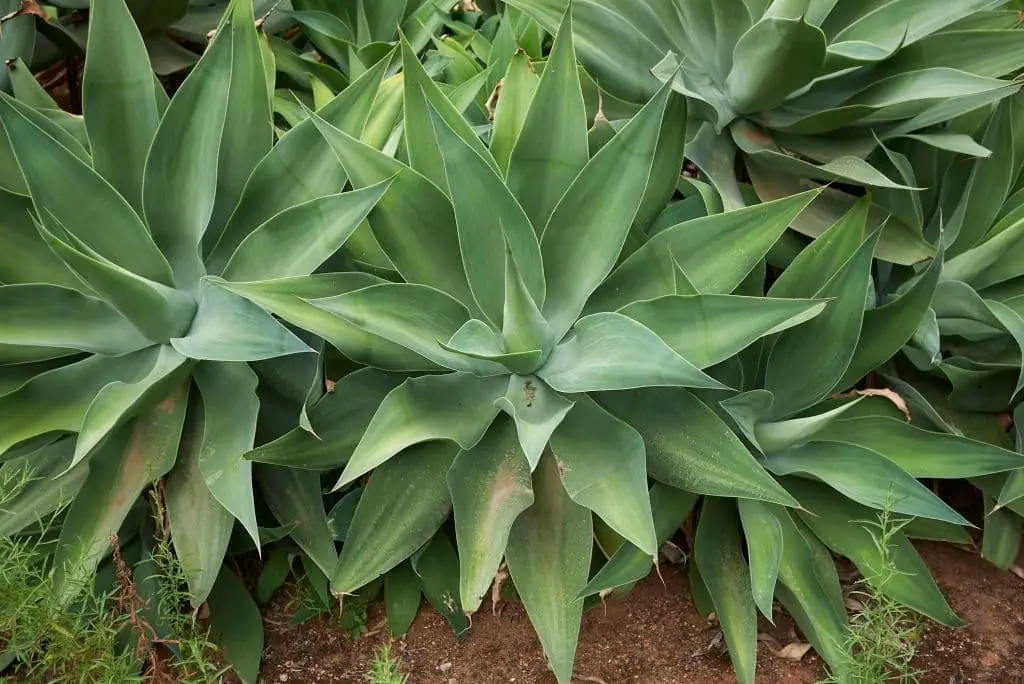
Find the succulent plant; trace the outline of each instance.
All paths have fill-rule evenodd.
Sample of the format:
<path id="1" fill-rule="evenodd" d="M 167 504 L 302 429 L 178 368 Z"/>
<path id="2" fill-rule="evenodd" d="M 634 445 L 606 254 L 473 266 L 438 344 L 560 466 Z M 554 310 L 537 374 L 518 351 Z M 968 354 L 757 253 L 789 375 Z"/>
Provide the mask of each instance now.
<path id="1" fill-rule="evenodd" d="M 326 339 L 346 356 L 368 367 L 347 374 L 308 412 L 314 435 L 299 427 L 246 455 L 252 461 L 322 472 L 341 470 L 335 486 L 352 512 L 331 587 L 340 596 L 383 590 L 389 614 L 414 615 L 422 590 L 459 632 L 469 628 L 463 612 L 477 610 L 503 559 L 560 682 L 569 680 L 585 597 L 627 586 L 651 571 L 658 549 L 701 500 L 692 574 L 721 622 L 741 681 L 753 681 L 757 607 L 770 615 L 773 596 L 785 602 L 829 664 L 842 671 L 844 611 L 829 548 L 868 568 L 877 560 L 869 535 L 857 525 L 896 488 L 899 513 L 924 518 L 913 533 L 960 538 L 965 521 L 912 476 L 913 454 L 901 445 L 908 435 L 954 449 L 946 439 L 905 424 L 884 399 L 830 399 L 904 346 L 934 293 L 939 262 L 933 260 L 901 298 L 865 314 L 865 300 L 878 232 L 866 233 L 867 200 L 798 256 L 765 297 L 764 257 L 791 223 L 819 194 L 819 190 L 747 208 L 667 224 L 632 243 L 627 238 L 641 216 L 659 215 L 680 179 L 685 102 L 666 85 L 632 119 L 617 128 L 598 121 L 590 131 L 566 13 L 540 77 L 524 53 L 515 54 L 505 75 L 487 146 L 422 68 L 412 47 L 403 43 L 404 163 L 311 116 L 358 188 L 391 179 L 391 186 L 368 217 L 373 234 L 395 270 L 393 281 L 348 275 L 350 291 L 326 298 L 286 280 L 223 286 Z M 950 625 L 959 622 L 902 533 L 897 564 L 920 577 L 892 583 L 897 599 Z M 1019 467 L 1022 456 L 993 446 L 950 437 L 961 452 L 982 454 L 989 472 Z M 819 429 L 869 424 L 872 446 L 816 439 Z M 453 510 L 455 546 L 443 524 Z"/>
<path id="2" fill-rule="evenodd" d="M 271 65 L 260 45 L 251 2 L 236 1 L 199 63 L 170 101 L 153 77 L 140 34 L 123 0 L 95 0 L 84 86 L 84 140 L 70 134 L 42 110 L 0 94 L 0 122 L 19 175 L 0 196 L 6 248 L 0 262 L 0 461 L 31 466 L 38 476 L 9 507 L 0 523 L 3 534 L 14 534 L 71 499 L 54 549 L 55 587 L 69 601 L 93 573 L 146 487 L 162 478 L 174 547 L 186 571 L 193 601 L 198 606 L 211 595 L 235 520 L 259 544 L 251 463 L 241 456 L 253 447 L 257 424 L 274 418 L 260 407 L 268 393 L 281 395 L 288 428 L 298 423 L 305 399 L 316 400 L 324 389 L 315 340 L 217 283 L 289 277 L 315 287 L 326 281 L 312 275 L 355 231 L 390 183 L 342 193 L 347 177 L 312 122 L 294 128 L 275 145 L 270 106 Z M 319 114 L 353 134 L 361 135 L 387 66 L 387 60 L 373 67 Z M 324 518 L 318 483 L 268 470 L 267 503 L 276 514 L 303 504 L 303 492 Z M 336 550 L 329 542 L 306 550 L 326 572 L 333 571 Z"/>
<path id="3" fill-rule="evenodd" d="M 1003 0 L 975 0 L 937 4 L 907 0 L 731 0 L 709 3 L 702 0 L 642 1 L 626 5 L 608 0 L 579 0 L 574 3 L 577 46 L 583 62 L 605 89 L 627 100 L 645 102 L 665 80 L 688 98 L 690 116 L 694 118 L 687 154 L 715 184 L 730 208 L 746 203 L 737 183 L 736 158 L 741 157 L 751 178 L 835 181 L 870 187 L 892 187 L 902 185 L 863 160 L 882 141 L 913 138 L 942 149 L 978 152 L 977 146 L 967 137 L 944 129 L 942 123 L 1014 93 L 1020 84 L 1002 78 L 1024 65 L 1016 11 L 1002 10 Z M 509 4 L 530 14 L 551 31 L 570 0 L 509 0 Z"/>

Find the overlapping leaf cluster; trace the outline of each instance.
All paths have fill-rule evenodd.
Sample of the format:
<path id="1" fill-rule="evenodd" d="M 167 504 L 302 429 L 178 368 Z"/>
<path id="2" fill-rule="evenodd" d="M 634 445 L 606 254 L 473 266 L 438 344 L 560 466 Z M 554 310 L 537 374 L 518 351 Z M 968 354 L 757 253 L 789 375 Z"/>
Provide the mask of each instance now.
<path id="1" fill-rule="evenodd" d="M 154 481 L 196 606 L 208 600 L 215 633 L 231 635 L 226 655 L 246 682 L 257 680 L 261 639 L 257 609 L 222 558 L 256 547 L 267 552 L 256 598 L 264 602 L 299 560 L 317 611 L 342 596 L 346 621 L 382 593 L 393 633 L 405 632 L 425 595 L 461 636 L 504 563 L 560 681 L 570 680 L 582 614 L 601 595 L 624 592 L 652 570 L 662 544 L 693 519 L 689 573 L 697 609 L 718 615 L 740 682 L 754 681 L 758 610 L 770 620 L 778 600 L 842 682 L 847 615 L 832 555 L 846 556 L 870 576 L 882 557 L 861 522 L 886 505 L 914 520 L 893 536 L 891 597 L 947 625 L 959 623 L 910 542 L 917 538 L 967 542 L 969 523 L 920 480 L 970 478 L 986 497 L 984 554 L 1005 567 L 1015 558 L 1024 512 L 1024 458 L 995 415 L 1017 413 L 1024 332 L 1022 277 L 1021 99 L 1009 77 L 1024 58 L 1010 15 L 996 2 L 825 1 L 621 3 L 514 0 L 498 14 L 485 3 L 299 1 L 274 11 L 302 31 L 265 37 L 251 0 L 234 0 L 200 61 L 170 99 L 150 68 L 139 2 L 92 0 L 81 117 L 62 112 L 20 63 L 12 73 L 14 96 L 0 95 L 0 466 L 37 475 L 0 518 L 2 534 L 33 534 L 35 520 L 71 500 L 54 547 L 55 588 L 69 600 L 104 562 L 112 533 L 119 535 L 128 558 L 151 563 L 153 530 L 142 495 Z M 909 404 L 912 422 L 888 399 L 853 391 L 888 386 Z M 686 157 L 704 173 L 680 175 Z"/>

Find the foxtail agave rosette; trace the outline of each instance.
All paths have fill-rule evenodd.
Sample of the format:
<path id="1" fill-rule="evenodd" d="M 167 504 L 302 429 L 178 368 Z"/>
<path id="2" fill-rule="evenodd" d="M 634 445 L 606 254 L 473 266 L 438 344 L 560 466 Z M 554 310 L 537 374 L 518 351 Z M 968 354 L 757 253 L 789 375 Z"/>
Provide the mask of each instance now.
<path id="1" fill-rule="evenodd" d="M 263 395 L 276 392 L 288 408 L 287 425 L 298 424 L 304 401 L 317 399 L 323 387 L 319 356 L 310 344 L 267 312 L 218 284 L 217 279 L 252 281 L 290 277 L 304 283 L 355 231 L 388 187 L 388 181 L 343 194 L 347 176 L 311 121 L 288 132 L 275 144 L 270 102 L 274 66 L 256 28 L 251 1 L 235 1 L 203 57 L 170 101 L 151 72 L 143 41 L 123 0 L 94 0 L 84 80 L 84 139 L 75 136 L 27 103 L 0 94 L 1 154 L 12 154 L 19 173 L 0 197 L 5 243 L 0 270 L 0 459 L 6 467 L 27 464 L 37 476 L 0 517 L 0 532 L 13 535 L 70 499 L 56 546 L 56 589 L 68 601 L 96 569 L 119 530 L 123 540 L 138 530 L 120 530 L 146 486 L 162 477 L 174 547 L 187 574 L 192 601 L 199 606 L 222 584 L 217 575 L 236 519 L 259 545 L 251 463 L 241 456 L 253 447 Z M 387 67 L 387 60 L 371 68 L 319 114 L 353 135 L 361 135 Z M 323 511 L 318 483 L 273 468 L 266 498 L 273 512 L 294 510 L 300 490 Z M 306 550 L 325 572 L 333 571 L 337 553 L 329 542 Z M 239 671 L 247 681 L 255 681 L 258 648 Z"/>
<path id="2" fill-rule="evenodd" d="M 687 156 L 712 180 L 729 208 L 745 204 L 735 163 L 740 157 L 762 200 L 793 193 L 802 180 L 835 181 L 877 188 L 903 187 L 903 182 L 864 161 L 881 141 L 911 138 L 938 148 L 985 155 L 986 151 L 968 136 L 946 129 L 944 122 L 1017 92 L 1020 83 L 1006 78 L 1024 66 L 1017 12 L 1003 9 L 1003 0 L 961 0 L 939 3 L 916 0 L 644 0 L 628 3 L 604 0 L 509 0 L 508 4 L 529 14 L 552 31 L 567 6 L 573 6 L 576 42 L 583 63 L 603 87 L 622 99 L 643 103 L 666 81 L 687 98 L 694 127 L 689 131 Z M 906 264 L 931 255 L 919 240 L 916 254 L 897 249 L 884 236 L 879 257 Z M 799 219 L 795 229 L 818 235 L 813 214 Z M 825 197 L 819 210 L 832 209 L 830 224 L 839 216 Z"/>
<path id="3" fill-rule="evenodd" d="M 689 390 L 726 390 L 708 371 L 765 336 L 780 333 L 821 315 L 828 303 L 818 298 L 766 298 L 732 294 L 761 263 L 767 251 L 816 193 L 676 225 L 630 254 L 623 246 L 637 213 L 664 205 L 679 178 L 684 101 L 665 86 L 637 115 L 600 145 L 591 146 L 568 15 L 540 78 L 521 52 L 510 65 L 486 147 L 404 45 L 406 165 L 320 119 L 313 119 L 358 189 L 392 183 L 368 217 L 376 238 L 401 280 L 383 281 L 365 274 L 345 274 L 346 292 L 325 298 L 288 280 L 222 285 L 316 333 L 368 367 L 345 375 L 309 415 L 320 439 L 298 429 L 247 455 L 252 460 L 324 471 L 343 466 L 337 489 L 368 476 L 332 577 L 332 590 L 344 596 L 386 574 L 448 563 L 460 580 L 441 596 L 450 613 L 476 610 L 504 558 L 559 681 L 570 680 L 597 523 L 638 549 L 649 563 L 674 525 L 652 515 L 652 497 L 668 500 L 670 518 L 686 514 L 698 493 L 720 498 L 735 517 L 734 497 L 786 508 L 798 503 L 754 458 L 724 420 Z M 453 508 L 458 557 L 440 528 Z"/>

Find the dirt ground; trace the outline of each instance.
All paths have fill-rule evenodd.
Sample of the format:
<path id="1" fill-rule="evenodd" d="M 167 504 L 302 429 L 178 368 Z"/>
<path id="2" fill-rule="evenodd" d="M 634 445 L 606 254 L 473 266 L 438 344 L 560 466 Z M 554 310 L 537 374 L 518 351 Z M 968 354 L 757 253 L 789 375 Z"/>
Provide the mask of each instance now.
<path id="1" fill-rule="evenodd" d="M 656 576 L 649 577 L 624 599 L 609 600 L 584 615 L 574 682 L 604 683 L 701 684 L 736 682 L 716 628 L 697 613 L 690 598 L 685 570 L 679 566 L 663 567 L 664 586 Z M 920 681 L 926 684 L 1024 684 L 1024 580 L 986 564 L 975 553 L 936 544 L 922 544 L 918 547 L 953 607 L 969 624 L 957 631 L 929 624 L 919 644 L 915 667 L 925 672 Z M 474 616 L 469 637 L 460 645 L 444 620 L 425 603 L 408 636 L 394 644 L 393 652 L 402 654 L 410 684 L 489 684 L 493 683 L 548 684 L 555 682 L 521 605 L 509 601 L 495 617 L 486 606 Z M 380 606 L 376 606 L 369 614 L 370 634 L 356 641 L 324 618 L 292 627 L 286 601 L 281 595 L 269 606 L 266 617 L 267 643 L 261 679 L 268 684 L 278 682 L 307 683 L 364 682 L 376 647 L 389 638 Z M 763 624 L 776 643 L 760 643 L 757 681 L 767 684 L 811 684 L 825 675 L 820 660 L 812 651 L 797 662 L 772 655 L 781 646 L 798 640 L 789 619 L 779 614 L 776 628 Z"/>

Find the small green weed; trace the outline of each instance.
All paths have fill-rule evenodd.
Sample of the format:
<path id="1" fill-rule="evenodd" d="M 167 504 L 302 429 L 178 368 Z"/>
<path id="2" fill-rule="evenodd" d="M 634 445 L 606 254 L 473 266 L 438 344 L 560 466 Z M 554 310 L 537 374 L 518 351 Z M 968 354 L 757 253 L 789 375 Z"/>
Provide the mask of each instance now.
<path id="1" fill-rule="evenodd" d="M 138 589 L 135 577 L 123 559 L 116 536 L 112 539 L 115 582 L 107 592 L 95 587 L 82 592 L 80 598 L 70 606 L 61 605 L 51 588 L 52 531 L 64 508 L 38 523 L 33 533 L 0 538 L 0 670 L 17 662 L 18 682 L 57 684 L 98 684 L 138 682 L 204 684 L 218 680 L 223 671 L 214 663 L 216 650 L 189 610 L 183 571 L 172 552 L 160 506 L 156 503 L 157 530 L 154 556 L 157 609 L 150 612 Z M 29 469 L 0 468 L 0 512 L 32 479 Z M 148 620 L 155 614 L 161 632 Z"/>
<path id="2" fill-rule="evenodd" d="M 106 594 L 85 591 L 77 603 L 70 607 L 61 606 L 51 589 L 49 554 L 47 550 L 48 533 L 62 511 L 39 523 L 33 535 L 0 537 L 0 637 L 6 640 L 0 661 L 5 666 L 17 661 L 21 663 L 20 678 L 27 682 L 74 682 L 78 683 L 141 682 L 138 663 L 132 650 L 119 642 L 119 634 L 125 625 L 123 617 L 110 607 L 114 591 Z M 31 479 L 29 469 L 0 469 L 0 511 L 4 508 Z"/>
<path id="3" fill-rule="evenodd" d="M 372 684 L 405 684 L 409 678 L 408 674 L 402 672 L 402 660 L 400 656 L 393 656 L 391 652 L 391 643 L 385 643 L 376 649 L 371 671 L 366 674 L 365 679 Z"/>
<path id="4" fill-rule="evenodd" d="M 218 647 L 209 640 L 208 631 L 199 625 L 194 614 L 188 609 L 189 603 L 186 576 L 172 549 L 167 515 L 158 488 L 152 489 L 150 498 L 157 527 L 154 537 L 156 542 L 152 555 L 158 573 L 157 610 L 160 620 L 172 636 L 164 642 L 175 654 L 173 663 L 174 681 L 184 684 L 204 684 L 218 679 L 228 668 L 219 668 L 216 663 Z"/>
<path id="5" fill-rule="evenodd" d="M 896 577 L 904 573 L 895 566 L 893 537 L 911 520 L 898 518 L 893 514 L 891 494 L 877 520 L 860 521 L 871 534 L 880 555 L 879 571 L 861 581 L 864 588 L 853 593 L 862 605 L 862 610 L 850 619 L 847 647 L 850 657 L 846 679 L 831 678 L 824 684 L 878 684 L 886 682 L 896 682 L 900 684 L 917 684 L 920 672 L 910 668 L 915 651 L 915 645 L 921 626 L 918 615 L 887 595 L 886 586 Z"/>

